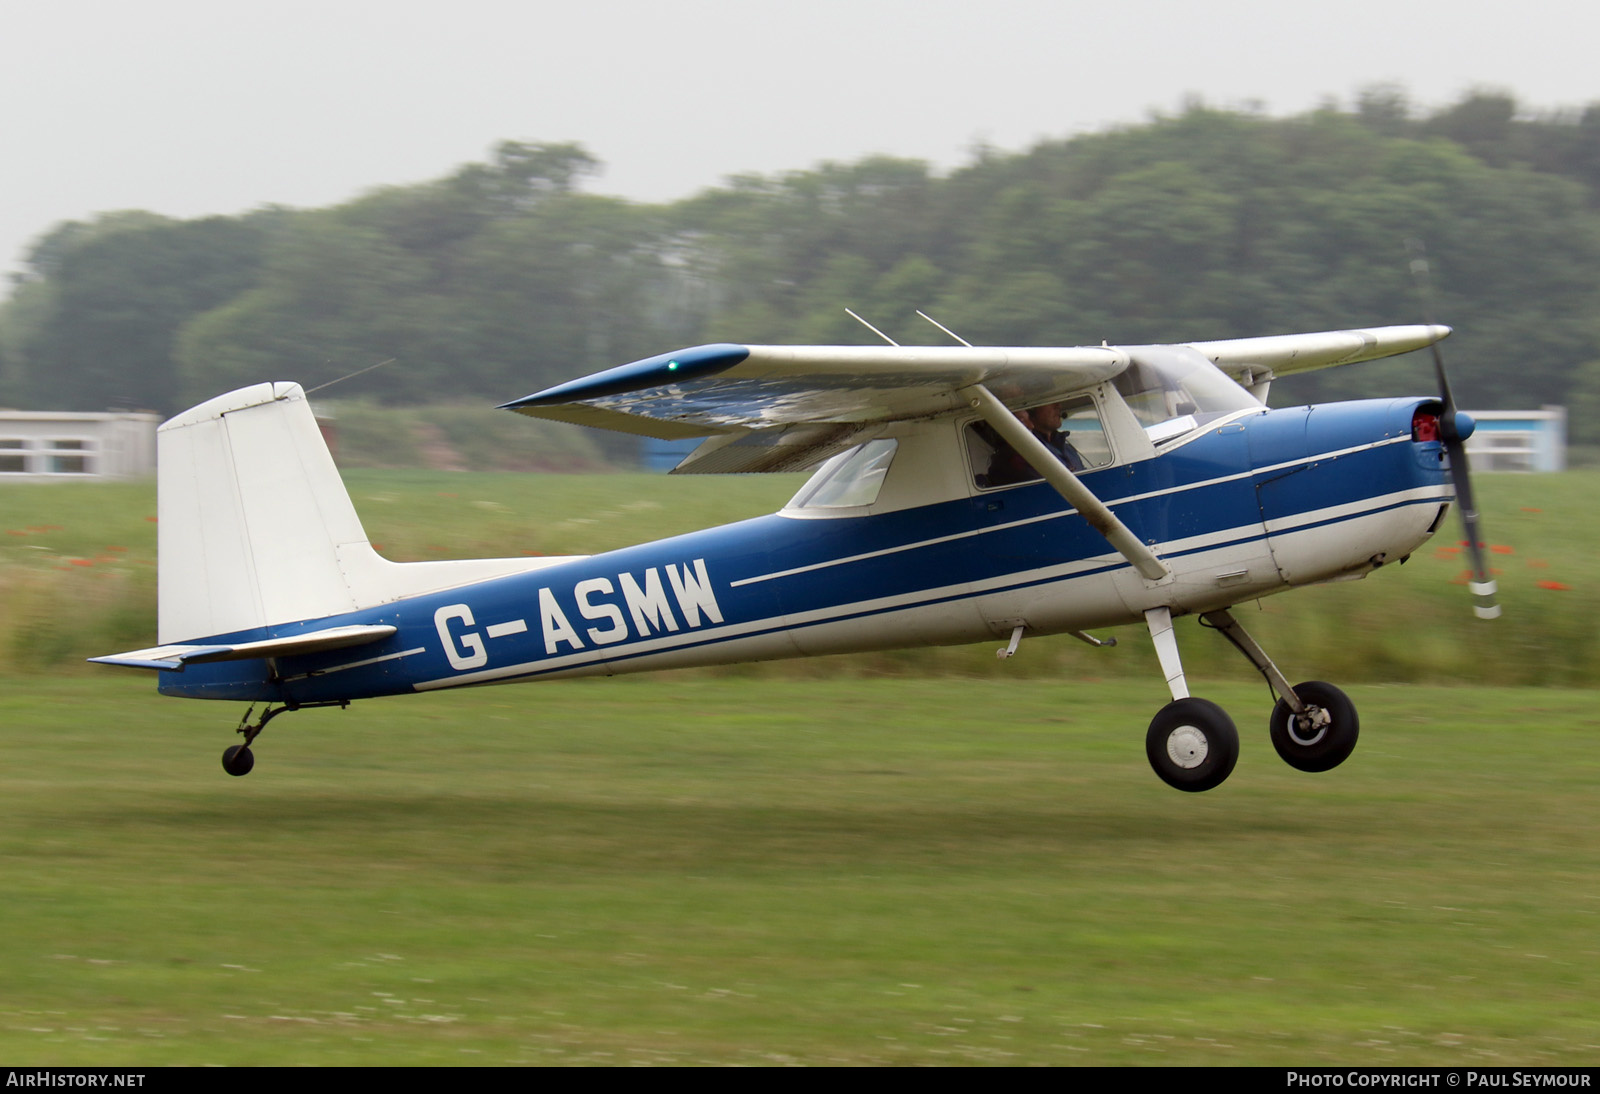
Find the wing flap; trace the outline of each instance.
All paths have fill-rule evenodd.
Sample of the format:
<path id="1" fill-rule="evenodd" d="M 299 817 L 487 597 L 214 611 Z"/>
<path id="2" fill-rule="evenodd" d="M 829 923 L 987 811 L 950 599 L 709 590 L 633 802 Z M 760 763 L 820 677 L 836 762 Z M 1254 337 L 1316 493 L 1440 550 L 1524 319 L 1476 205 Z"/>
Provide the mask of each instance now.
<path id="1" fill-rule="evenodd" d="M 693 424 L 629 413 L 583 403 L 543 406 L 536 410 L 516 408 L 518 412 L 529 416 L 665 440 L 683 440 L 732 432 L 726 428 Z"/>
<path id="2" fill-rule="evenodd" d="M 878 426 L 798 425 L 725 436 L 713 436 L 672 469 L 672 474 L 715 474 L 806 471 L 813 468 L 832 456 L 855 445 L 867 435 L 877 431 Z"/>

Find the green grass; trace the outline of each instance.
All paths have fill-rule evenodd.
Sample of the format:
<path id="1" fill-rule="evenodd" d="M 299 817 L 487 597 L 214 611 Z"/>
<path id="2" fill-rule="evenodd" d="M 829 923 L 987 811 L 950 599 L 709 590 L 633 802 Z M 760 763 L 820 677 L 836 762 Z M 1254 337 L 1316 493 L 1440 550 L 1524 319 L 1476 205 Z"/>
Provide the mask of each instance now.
<path id="1" fill-rule="evenodd" d="M 258 742 L 256 772 L 235 781 L 217 763 L 237 706 L 157 699 L 143 676 L 15 680 L 0 691 L 0 865 L 5 887 L 0 973 L 0 1057 L 17 1065 L 665 1063 L 1344 1064 L 1592 1064 L 1600 1052 L 1600 815 L 1592 692 L 1373 687 L 1351 689 L 1364 719 L 1361 746 L 1342 769 L 1313 777 L 1286 768 L 1267 745 L 1260 687 L 1210 688 L 1240 722 L 1246 750 L 1230 782 L 1208 795 L 1183 795 L 1157 782 L 1142 757 L 1142 729 L 1165 695 L 1157 678 L 1118 684 L 933 679 L 749 680 L 665 676 L 514 687 L 373 702 L 279 717 Z"/>

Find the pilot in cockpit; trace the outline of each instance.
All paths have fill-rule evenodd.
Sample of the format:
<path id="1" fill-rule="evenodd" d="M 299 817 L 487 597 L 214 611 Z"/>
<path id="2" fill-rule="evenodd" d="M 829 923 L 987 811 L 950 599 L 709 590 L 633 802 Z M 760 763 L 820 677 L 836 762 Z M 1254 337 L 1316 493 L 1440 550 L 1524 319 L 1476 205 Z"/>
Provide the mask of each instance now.
<path id="1" fill-rule="evenodd" d="M 1050 403 L 1032 408 L 1029 412 L 1031 431 L 1074 473 L 1084 470 L 1085 462 L 1080 453 L 1068 442 L 1069 433 L 1061 430 L 1062 410 L 1060 403 Z"/>
<path id="2" fill-rule="evenodd" d="M 1027 427 L 1070 471 L 1077 472 L 1084 470 L 1085 463 L 1081 455 L 1067 439 L 1069 434 L 1061 430 L 1062 412 L 1060 403 L 1049 403 L 1014 413 L 1020 423 Z M 994 449 L 985 478 L 987 486 L 998 486 L 1037 480 L 1041 475 L 1001 437 L 985 426 L 981 432 Z"/>

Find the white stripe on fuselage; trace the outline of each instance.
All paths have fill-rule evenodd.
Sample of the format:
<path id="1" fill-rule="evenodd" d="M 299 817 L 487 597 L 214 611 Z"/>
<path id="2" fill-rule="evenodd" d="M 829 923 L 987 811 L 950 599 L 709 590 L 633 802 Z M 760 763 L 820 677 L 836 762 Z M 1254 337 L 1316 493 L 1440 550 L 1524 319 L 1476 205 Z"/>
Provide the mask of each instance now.
<path id="1" fill-rule="evenodd" d="M 1384 500 L 1367 498 L 1343 504 L 1264 521 L 1268 535 L 1277 536 L 1315 525 L 1363 514 L 1371 510 L 1375 501 Z M 1423 501 L 1431 499 L 1447 502 L 1454 499 L 1453 487 L 1447 484 L 1439 484 L 1429 487 L 1420 487 L 1386 496 L 1391 499 L 1399 498 L 1403 501 Z"/>

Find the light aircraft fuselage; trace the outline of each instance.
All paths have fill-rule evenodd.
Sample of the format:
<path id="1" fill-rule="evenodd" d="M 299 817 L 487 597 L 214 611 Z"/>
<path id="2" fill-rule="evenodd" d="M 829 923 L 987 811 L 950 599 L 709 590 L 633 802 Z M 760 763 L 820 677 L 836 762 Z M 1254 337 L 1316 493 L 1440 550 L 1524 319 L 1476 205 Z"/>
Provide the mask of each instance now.
<path id="1" fill-rule="evenodd" d="M 1149 726 L 1146 755 L 1163 781 L 1190 792 L 1216 787 L 1234 768 L 1238 731 L 1220 707 L 1188 694 L 1172 620 L 1195 613 L 1244 653 L 1280 698 L 1270 720 L 1273 746 L 1295 768 L 1325 771 L 1350 756 L 1359 728 L 1354 708 L 1338 689 L 1317 680 L 1292 686 L 1228 609 L 1297 586 L 1361 576 L 1408 555 L 1431 536 L 1467 482 L 1462 442 L 1472 423 L 1456 412 L 1439 364 L 1442 394 L 1268 410 L 1264 397 L 1273 376 L 1396 354 L 1435 344 L 1449 328 L 1416 326 L 1163 346 L 1051 348 L 703 346 L 646 359 L 551 388 L 506 405 L 524 414 L 666 438 L 707 438 L 675 470 L 692 474 L 817 469 L 778 514 L 592 556 L 391 563 L 372 549 L 298 384 L 266 383 L 228 393 L 178 415 L 159 430 L 159 646 L 94 660 L 157 671 L 163 695 L 269 704 L 222 763 L 235 776 L 253 768 L 249 745 L 277 713 L 416 691 L 999 639 L 1009 657 L 1026 637 L 1066 632 L 1103 646 L 1088 630 L 1145 622 L 1173 698 Z M 1479 614 L 1494 615 L 1493 585 L 1477 561 Z"/>
<path id="2" fill-rule="evenodd" d="M 160 676 L 163 695 L 305 703 L 462 686 L 1006 638 L 1019 620 L 1031 636 L 1133 624 L 1157 601 L 1198 613 L 1330 578 L 1353 577 L 1405 556 L 1427 539 L 1452 495 L 1438 442 L 1412 441 L 1412 414 L 1429 400 L 1412 398 L 1246 412 L 1155 458 L 1085 473 L 1082 480 L 1173 567 L 1173 581 L 1152 588 L 1043 481 L 983 490 L 958 466 L 942 481 L 956 497 L 917 499 L 939 490 L 917 448 L 955 448 L 956 423 L 905 431 L 873 505 L 832 507 L 795 504 L 779 513 L 358 611 L 211 637 L 208 642 L 244 642 L 350 625 L 392 625 L 397 633 L 375 644 L 277 661 L 275 675 L 262 660 L 194 664 Z"/>

